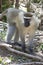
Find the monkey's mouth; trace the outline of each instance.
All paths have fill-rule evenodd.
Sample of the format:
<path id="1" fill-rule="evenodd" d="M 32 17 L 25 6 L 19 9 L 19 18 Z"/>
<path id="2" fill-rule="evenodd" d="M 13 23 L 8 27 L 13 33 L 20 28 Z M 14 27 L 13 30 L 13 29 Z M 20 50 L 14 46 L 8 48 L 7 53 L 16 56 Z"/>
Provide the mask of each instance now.
<path id="1" fill-rule="evenodd" d="M 30 25 L 30 23 L 32 15 L 31 13 L 27 13 L 29 14 L 24 14 L 24 25 L 25 27 L 29 27 Z"/>

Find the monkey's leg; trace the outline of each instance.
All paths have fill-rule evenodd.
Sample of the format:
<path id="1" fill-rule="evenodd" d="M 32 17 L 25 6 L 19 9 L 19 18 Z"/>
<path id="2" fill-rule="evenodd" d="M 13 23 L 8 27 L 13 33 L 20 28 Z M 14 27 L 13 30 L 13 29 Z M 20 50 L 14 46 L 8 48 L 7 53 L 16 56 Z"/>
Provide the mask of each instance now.
<path id="1" fill-rule="evenodd" d="M 21 32 L 20 36 L 22 41 L 22 50 L 25 51 L 25 39 L 23 34 Z"/>
<path id="2" fill-rule="evenodd" d="M 25 51 L 25 36 L 23 32 L 24 28 L 23 30 L 23 26 L 22 26 L 20 27 L 19 28 L 19 32 L 22 43 L 22 51 Z"/>
<path id="3" fill-rule="evenodd" d="M 6 42 L 10 43 L 13 36 L 16 29 L 16 26 L 14 25 L 8 25 L 8 28 L 6 34 L 7 32 L 5 39 Z"/>
<path id="4" fill-rule="evenodd" d="M 32 54 L 34 52 L 33 47 L 34 49 L 34 45 L 33 40 L 35 36 L 35 30 L 32 30 L 29 34 L 29 45 L 28 43 L 29 47 L 30 48 L 28 48 L 30 53 Z"/>
<path id="5" fill-rule="evenodd" d="M 19 32 L 22 43 L 22 50 L 25 51 L 25 36 L 23 30 L 24 32 L 24 24 L 23 26 L 24 20 L 23 13 L 22 12 L 20 13 L 19 14 L 17 18 L 17 25 Z"/>
<path id="6" fill-rule="evenodd" d="M 15 30 L 16 34 L 15 32 L 14 42 L 18 42 L 19 38 L 19 31 L 17 27 L 16 28 L 16 32 Z"/>
<path id="7" fill-rule="evenodd" d="M 20 24 L 19 22 L 18 27 L 19 33 L 22 43 L 22 50 L 25 51 L 25 36 L 24 31 L 24 27 L 21 22 Z"/>

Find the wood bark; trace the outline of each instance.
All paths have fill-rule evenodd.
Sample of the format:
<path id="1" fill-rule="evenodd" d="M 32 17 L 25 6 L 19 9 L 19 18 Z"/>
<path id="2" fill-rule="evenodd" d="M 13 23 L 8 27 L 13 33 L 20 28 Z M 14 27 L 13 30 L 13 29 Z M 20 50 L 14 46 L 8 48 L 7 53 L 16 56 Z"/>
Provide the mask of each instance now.
<path id="1" fill-rule="evenodd" d="M 28 62 L 30 63 L 26 63 L 16 64 L 10 64 L 13 65 L 43 65 L 43 62 Z"/>
<path id="2" fill-rule="evenodd" d="M 19 0 L 16 0 L 15 7 L 16 8 L 18 9 L 19 7 Z"/>
<path id="3" fill-rule="evenodd" d="M 0 14 L 2 11 L 2 0 L 0 0 Z"/>

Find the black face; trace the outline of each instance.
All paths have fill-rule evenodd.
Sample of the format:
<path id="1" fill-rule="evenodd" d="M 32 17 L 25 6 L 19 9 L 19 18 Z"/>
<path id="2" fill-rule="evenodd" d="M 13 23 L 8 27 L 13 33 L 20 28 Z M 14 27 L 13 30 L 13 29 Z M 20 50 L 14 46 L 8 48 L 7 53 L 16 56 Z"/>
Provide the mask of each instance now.
<path id="1" fill-rule="evenodd" d="M 26 27 L 30 26 L 30 20 L 32 19 L 24 19 L 24 26 Z"/>

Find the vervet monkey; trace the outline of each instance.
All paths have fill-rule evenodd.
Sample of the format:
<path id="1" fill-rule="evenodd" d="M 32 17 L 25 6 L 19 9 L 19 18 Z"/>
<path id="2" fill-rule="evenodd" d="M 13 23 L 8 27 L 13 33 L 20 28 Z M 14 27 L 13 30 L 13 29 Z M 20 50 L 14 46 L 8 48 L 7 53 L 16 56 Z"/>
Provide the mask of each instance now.
<path id="1" fill-rule="evenodd" d="M 30 25 L 27 27 L 24 26 L 24 12 L 20 10 L 14 8 L 9 8 L 9 9 L 7 9 L 6 11 L 2 13 L 2 17 L 4 14 L 6 14 L 8 23 L 11 27 L 13 24 L 15 27 L 14 28 L 16 28 L 19 31 L 19 35 L 18 36 L 16 36 L 17 39 L 19 36 L 20 35 L 22 42 L 22 48 L 25 51 L 25 36 L 27 33 L 29 33 L 29 42 L 28 41 L 29 49 L 30 49 L 30 51 L 32 51 L 31 47 L 32 48 L 33 45 L 33 39 L 35 35 L 35 33 L 39 25 L 40 21 L 35 15 L 32 16 L 32 19 L 31 18 Z M 10 30 L 10 27 L 8 27 L 8 33 L 7 33 L 7 38 L 9 38 L 9 36 L 10 36 L 10 41 L 14 33 L 14 30 L 16 30 L 14 29 L 14 30 L 12 30 L 13 32 L 11 32 L 11 34 L 10 33 L 11 30 Z M 12 36 L 9 35 L 12 35 Z M 18 33 L 17 34 L 18 34 Z"/>

